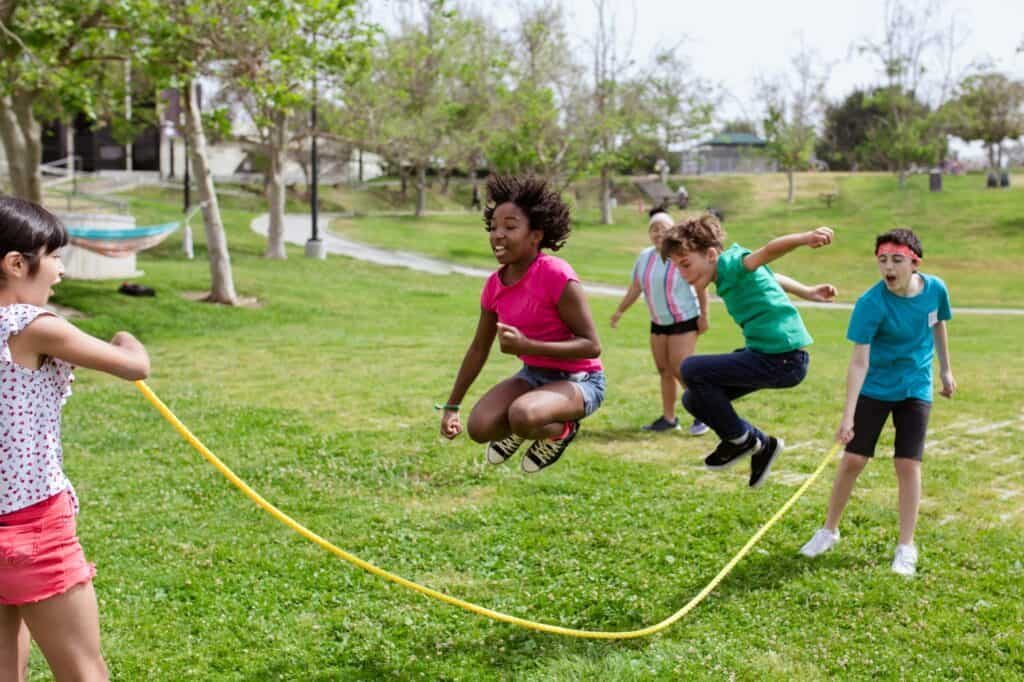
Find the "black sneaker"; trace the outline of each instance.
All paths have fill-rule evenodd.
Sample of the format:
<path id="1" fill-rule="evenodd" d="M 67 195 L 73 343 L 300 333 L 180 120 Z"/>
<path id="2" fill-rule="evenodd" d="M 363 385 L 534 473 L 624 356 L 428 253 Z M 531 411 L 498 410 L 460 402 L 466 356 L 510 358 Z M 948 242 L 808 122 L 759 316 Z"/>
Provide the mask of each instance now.
<path id="1" fill-rule="evenodd" d="M 756 488 L 763 484 L 767 477 L 771 469 L 773 462 L 784 449 L 784 441 L 770 436 L 766 444 L 751 457 L 751 472 L 749 482 L 749 488 Z"/>
<path id="2" fill-rule="evenodd" d="M 524 454 L 521 466 L 523 471 L 527 473 L 534 473 L 552 464 L 558 460 L 578 433 L 580 427 L 579 422 L 570 422 L 570 433 L 564 438 L 557 440 L 546 439 L 535 441 Z"/>
<path id="3" fill-rule="evenodd" d="M 642 431 L 659 432 L 663 432 L 673 430 L 677 430 L 681 429 L 678 418 L 671 421 L 666 420 L 663 415 L 649 424 L 642 426 Z"/>
<path id="4" fill-rule="evenodd" d="M 761 443 L 751 430 L 744 441 L 738 444 L 725 440 L 721 441 L 713 452 L 706 457 L 704 461 L 707 468 L 713 470 L 718 470 L 728 468 L 740 459 L 757 451 L 761 448 Z"/>
<path id="5" fill-rule="evenodd" d="M 488 443 L 485 452 L 486 460 L 491 464 L 497 465 L 501 464 L 514 454 L 525 440 L 523 437 L 512 433 L 511 435 L 499 441 L 492 441 Z"/>

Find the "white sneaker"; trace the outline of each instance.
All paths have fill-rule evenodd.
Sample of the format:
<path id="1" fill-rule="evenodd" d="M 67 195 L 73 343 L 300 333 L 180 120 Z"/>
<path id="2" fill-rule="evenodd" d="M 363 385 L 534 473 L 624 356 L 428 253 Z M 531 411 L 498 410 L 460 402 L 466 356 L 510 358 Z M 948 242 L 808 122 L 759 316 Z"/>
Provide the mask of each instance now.
<path id="1" fill-rule="evenodd" d="M 815 532 L 814 536 L 799 550 L 800 554 L 810 558 L 815 557 L 829 550 L 839 541 L 840 537 L 838 530 L 834 532 L 825 528 L 821 528 Z"/>
<path id="2" fill-rule="evenodd" d="M 916 565 L 918 557 L 918 553 L 915 547 L 911 545 L 897 544 L 895 555 L 892 565 L 892 570 L 900 575 L 909 576 L 915 575 L 916 571 Z"/>

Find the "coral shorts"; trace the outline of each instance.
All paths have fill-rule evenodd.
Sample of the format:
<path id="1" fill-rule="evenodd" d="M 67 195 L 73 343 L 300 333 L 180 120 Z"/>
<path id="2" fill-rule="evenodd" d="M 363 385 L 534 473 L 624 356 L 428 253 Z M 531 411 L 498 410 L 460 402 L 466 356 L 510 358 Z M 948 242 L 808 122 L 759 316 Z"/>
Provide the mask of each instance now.
<path id="1" fill-rule="evenodd" d="M 0 605 L 21 605 L 40 601 L 64 593 L 76 585 L 90 581 L 95 574 L 95 566 L 87 562 L 76 534 L 76 522 L 73 503 L 70 492 L 66 490 L 29 507 L 0 516 Z"/>

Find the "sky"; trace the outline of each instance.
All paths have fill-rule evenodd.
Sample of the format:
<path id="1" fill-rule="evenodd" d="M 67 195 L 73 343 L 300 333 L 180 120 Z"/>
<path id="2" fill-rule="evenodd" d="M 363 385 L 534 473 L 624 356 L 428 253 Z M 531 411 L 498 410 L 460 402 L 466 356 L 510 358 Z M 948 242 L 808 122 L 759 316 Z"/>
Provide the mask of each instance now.
<path id="1" fill-rule="evenodd" d="M 775 0 L 768 2 L 725 0 L 605 0 L 618 19 L 620 52 L 628 51 L 640 66 L 646 63 L 656 47 L 679 46 L 699 77 L 720 85 L 725 93 L 716 119 L 759 118 L 756 83 L 758 78 L 768 78 L 788 72 L 790 60 L 802 45 L 817 52 L 830 74 L 825 93 L 830 100 L 839 101 L 856 87 L 877 84 L 883 80 L 876 60 L 851 50 L 852 45 L 882 38 L 885 0 Z M 1024 80 L 1024 52 L 1016 52 L 1024 39 L 1024 0 L 945 0 L 941 2 L 936 26 L 947 27 L 955 21 L 957 35 L 964 35 L 964 43 L 956 53 L 958 70 L 977 60 L 985 60 L 1010 77 Z M 593 0 L 561 0 L 581 62 L 588 61 L 587 39 L 598 22 Z M 499 26 L 511 26 L 515 19 L 514 5 L 532 0 L 461 0 L 490 16 Z M 386 24 L 399 0 L 372 0 L 372 15 Z M 905 0 L 909 6 L 920 7 L 929 0 Z M 942 66 L 933 60 L 933 72 L 938 73 Z M 978 151 L 963 147 L 969 156 Z"/>

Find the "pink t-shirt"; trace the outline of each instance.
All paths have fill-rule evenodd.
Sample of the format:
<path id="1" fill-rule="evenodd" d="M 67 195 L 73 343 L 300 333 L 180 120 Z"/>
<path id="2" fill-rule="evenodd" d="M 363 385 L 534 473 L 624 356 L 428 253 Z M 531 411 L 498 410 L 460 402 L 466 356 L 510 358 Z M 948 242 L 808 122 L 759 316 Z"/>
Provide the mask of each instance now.
<path id="1" fill-rule="evenodd" d="M 550 342 L 574 339 L 574 334 L 559 316 L 557 304 L 569 280 L 579 282 L 579 278 L 569 264 L 562 259 L 541 253 L 530 266 L 525 274 L 514 285 L 506 286 L 501 282 L 500 270 L 492 273 L 486 282 L 481 295 L 481 306 L 485 309 L 496 313 L 500 322 L 516 327 L 523 335 L 532 340 Z M 592 371 L 602 371 L 602 364 L 598 358 L 571 359 L 524 355 L 519 357 L 526 364 L 537 367 L 556 369 L 569 372 Z"/>
<path id="2" fill-rule="evenodd" d="M 52 314 L 42 308 L 25 304 L 0 306 L 0 515 L 14 512 L 44 500 L 67 489 L 70 493 L 77 513 L 77 500 L 62 467 L 63 457 L 61 442 L 61 409 L 71 391 L 70 387 L 73 377 L 71 364 L 55 358 L 47 358 L 38 369 L 34 370 L 15 364 L 8 345 L 10 337 L 19 333 L 39 316 Z"/>

